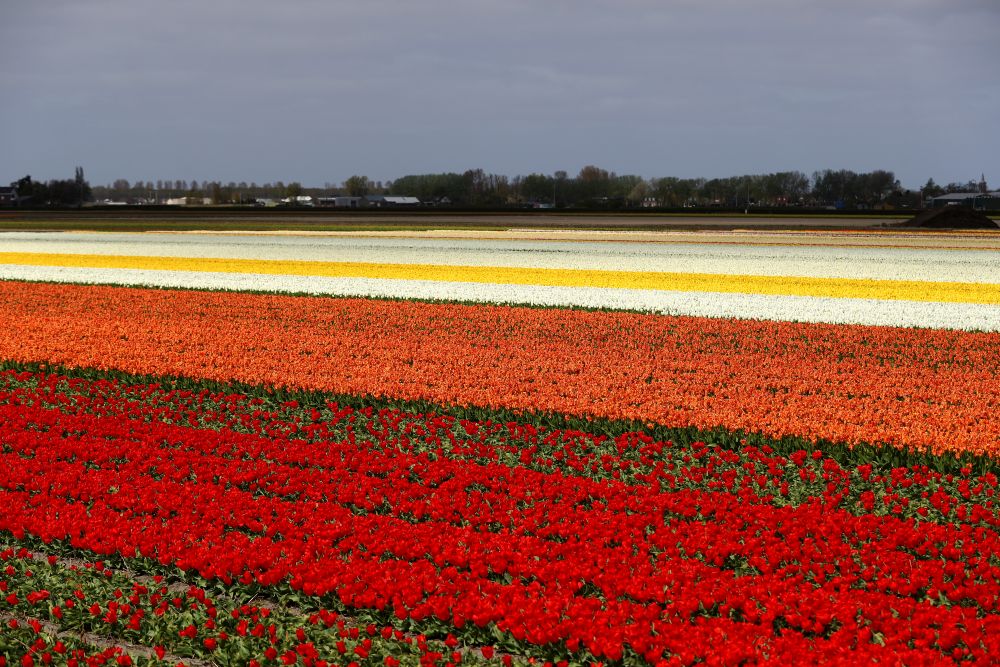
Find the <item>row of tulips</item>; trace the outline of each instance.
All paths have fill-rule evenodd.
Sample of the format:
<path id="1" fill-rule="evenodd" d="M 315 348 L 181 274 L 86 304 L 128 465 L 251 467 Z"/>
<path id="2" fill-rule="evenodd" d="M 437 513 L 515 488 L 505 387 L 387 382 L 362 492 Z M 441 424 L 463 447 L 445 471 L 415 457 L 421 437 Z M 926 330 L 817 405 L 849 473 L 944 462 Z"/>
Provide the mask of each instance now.
<path id="1" fill-rule="evenodd" d="M 286 607 L 262 604 L 245 590 L 213 591 L 158 574 L 143 575 L 112 569 L 111 563 L 62 559 L 54 554 L 44 558 L 26 548 L 0 545 L 0 614 L 5 618 L 0 645 L 0 665 L 163 665 L 167 664 L 302 665 L 321 667 L 337 664 L 376 664 L 391 667 L 402 664 L 452 664 L 493 661 L 497 665 L 514 665 L 515 659 L 486 646 L 473 650 L 462 646 L 450 635 L 440 640 L 405 633 L 390 625 L 360 622 L 315 605 Z"/>
<path id="2" fill-rule="evenodd" d="M 774 437 L 795 436 L 852 443 L 885 443 L 942 452 L 994 455 L 1000 450 L 1000 399 L 994 390 L 1000 377 L 1000 333 L 992 333 L 663 316 L 623 312 L 602 312 L 417 302 L 0 282 L 0 319 L 6 326 L 0 345 L 0 359 L 116 369 L 132 373 L 174 375 L 444 403 L 525 410 L 546 410 L 586 417 L 645 420 L 668 426 L 752 430 Z"/>
<path id="3" fill-rule="evenodd" d="M 32 667 L 53 665 L 57 667 L 102 667 L 106 666 L 125 667 L 155 664 L 151 661 L 134 658 L 126 651 L 118 646 L 101 649 L 97 649 L 71 636 L 64 639 L 54 639 L 42 630 L 39 621 L 33 619 L 23 623 L 10 618 L 0 628 L 0 667 Z"/>
<path id="4" fill-rule="evenodd" d="M 165 270 L 61 267 L 3 263 L 0 255 L 0 280 L 51 281 L 91 284 L 140 285 L 166 288 L 345 296 L 505 304 L 518 304 L 547 307 L 608 309 L 703 317 L 744 318 L 884 326 L 962 329 L 970 331 L 999 331 L 1000 327 L 996 304 L 924 300 L 951 297 L 938 290 L 929 293 L 924 287 L 931 283 L 911 283 L 907 290 L 923 299 L 918 301 L 885 299 L 797 296 L 755 293 L 754 287 L 766 287 L 766 283 L 744 286 L 752 293 L 584 287 L 357 278 L 337 278 L 281 274 L 194 272 Z M 979 298 L 976 288 L 963 294 L 952 292 L 953 285 L 945 289 L 959 298 Z M 982 275 L 981 266 L 964 265 L 967 273 Z M 926 274 L 930 266 L 921 263 L 912 265 Z M 883 262 L 873 262 L 880 270 L 888 270 Z M 893 289 L 895 297 L 902 296 L 896 284 Z M 849 264 L 849 270 L 857 271 L 857 264 Z"/>
<path id="5" fill-rule="evenodd" d="M 100 554 L 117 554 L 186 570 L 233 587 L 287 586 L 341 609 L 369 609 L 410 632 L 446 627 L 475 643 L 497 635 L 530 652 L 544 649 L 614 661 L 774 660 L 799 661 L 846 656 L 934 663 L 943 659 L 980 659 L 1000 649 L 1000 566 L 991 555 L 1000 549 L 993 502 L 998 480 L 993 472 L 942 474 L 927 467 L 887 470 L 868 465 L 846 467 L 817 451 L 781 455 L 762 446 L 731 450 L 696 441 L 681 447 L 635 431 L 612 438 L 585 431 L 547 430 L 529 422 L 460 419 L 447 415 L 271 400 L 237 391 L 179 390 L 167 383 L 153 384 L 8 371 L 0 401 L 2 483 L 0 528 L 21 540 L 36 538 Z"/>
<path id="6" fill-rule="evenodd" d="M 278 457 L 296 456 L 295 440 L 315 444 L 334 440 L 378 446 L 383 442 L 406 452 L 486 464 L 526 467 L 536 471 L 657 485 L 662 489 L 701 488 L 770 493 L 774 505 L 794 504 L 822 493 L 846 509 L 862 505 L 865 512 L 888 513 L 893 506 L 905 507 L 918 519 L 945 522 L 983 521 L 992 526 L 998 467 L 993 459 L 935 457 L 919 452 L 900 452 L 881 465 L 871 457 L 885 450 L 838 447 L 826 442 L 821 452 L 802 439 L 771 440 L 759 435 L 683 429 L 636 430 L 633 423 L 568 420 L 558 415 L 518 414 L 373 401 L 305 392 L 279 392 L 178 379 L 144 380 L 116 374 L 69 371 L 70 375 L 23 365 L 0 373 L 0 387 L 6 400 L 94 414 L 254 434 L 274 441 Z M 298 462 L 318 463 L 315 452 L 303 454 Z"/>

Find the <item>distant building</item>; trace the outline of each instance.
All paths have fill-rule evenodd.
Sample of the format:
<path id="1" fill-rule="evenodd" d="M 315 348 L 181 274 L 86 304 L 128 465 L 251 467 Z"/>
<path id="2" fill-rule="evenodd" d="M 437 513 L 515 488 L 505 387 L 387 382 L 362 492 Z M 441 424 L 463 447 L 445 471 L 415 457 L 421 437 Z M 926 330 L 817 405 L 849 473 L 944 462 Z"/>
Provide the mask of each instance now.
<path id="1" fill-rule="evenodd" d="M 361 208 L 364 204 L 364 198 L 359 196 L 334 196 L 330 197 L 322 197 L 316 198 L 316 205 L 325 207 L 348 208 Z"/>
<path id="2" fill-rule="evenodd" d="M 964 206 L 979 210 L 1000 210 L 1000 191 L 984 192 L 986 193 L 972 192 L 952 193 L 940 195 L 930 199 L 929 204 L 929 208 L 937 208 L 945 206 Z"/>
<path id="3" fill-rule="evenodd" d="M 280 204 L 284 206 L 315 207 L 316 203 L 313 197 L 308 195 L 300 195 L 293 197 L 287 197 L 280 200 Z"/>
<path id="4" fill-rule="evenodd" d="M 416 207 L 422 205 L 418 197 L 406 196 L 376 195 L 369 195 L 364 198 L 364 205 L 377 208 L 386 207 Z"/>
<path id="5" fill-rule="evenodd" d="M 169 198 L 164 201 L 165 205 L 172 206 L 205 206 L 212 205 L 213 201 L 211 197 L 195 197 L 185 197 Z"/>
<path id="6" fill-rule="evenodd" d="M 420 201 L 420 206 L 431 207 L 441 207 L 450 206 L 453 202 L 446 196 L 442 196 L 440 197 L 436 197 Z"/>
<path id="7" fill-rule="evenodd" d="M 390 206 L 419 206 L 421 203 L 417 197 L 407 196 L 387 196 L 383 198 L 385 203 Z"/>
<path id="8" fill-rule="evenodd" d="M 17 189 L 12 186 L 7 187 L 0 187 L 0 206 L 5 207 L 9 207 L 17 205 L 18 199 Z"/>

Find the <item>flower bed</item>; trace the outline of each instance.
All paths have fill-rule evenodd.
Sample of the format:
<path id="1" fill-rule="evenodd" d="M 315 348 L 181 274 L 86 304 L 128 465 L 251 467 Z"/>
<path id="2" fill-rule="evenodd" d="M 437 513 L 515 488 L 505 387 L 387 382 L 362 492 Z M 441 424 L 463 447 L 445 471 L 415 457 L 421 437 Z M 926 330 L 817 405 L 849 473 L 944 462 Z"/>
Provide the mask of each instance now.
<path id="1" fill-rule="evenodd" d="M 110 368 L 136 373 L 168 374 L 468 405 L 548 411 L 617 419 L 633 419 L 673 426 L 720 427 L 853 443 L 885 443 L 951 453 L 996 454 L 1000 446 L 1000 400 L 995 389 L 1000 378 L 1000 333 L 672 317 L 620 312 L 593 312 L 488 306 L 21 283 L 0 283 L 0 318 L 8 327 L 0 342 L 0 359 Z"/>
<path id="2" fill-rule="evenodd" d="M 327 394 L 83 371 L 53 372 L 27 366 L 0 372 L 1 531 L 12 548 L 0 549 L 0 612 L 41 645 L 7 651 L 8 660 L 108 653 L 115 661 L 131 655 L 111 647 L 56 651 L 59 631 L 86 632 L 92 644 L 105 637 L 155 650 L 147 657 L 317 664 L 486 661 L 688 663 L 696 660 L 802 662 L 843 659 L 918 662 L 985 659 L 998 651 L 1000 577 L 996 466 L 988 458 L 965 464 L 911 452 L 913 465 L 888 469 L 855 459 L 846 447 L 831 458 L 805 441 L 725 438 L 709 443 L 682 429 L 675 443 L 617 422 L 591 421 L 590 429 L 559 427 L 559 417 L 429 405 L 420 410 L 372 399 L 343 402 Z M 252 604 L 256 596 L 272 597 L 278 604 Z M 89 554 L 82 566 L 59 561 Z"/>
<path id="3" fill-rule="evenodd" d="M 656 233 L 469 233 L 462 239 L 436 233 L 394 236 L 371 234 L 237 234 L 7 233 L 0 257 L 0 279 L 54 281 L 229 290 L 242 290 L 623 309 L 694 316 L 993 330 L 1000 330 L 1000 272 L 995 257 L 998 241 L 987 234 L 917 235 L 873 230 L 863 233 L 660 232 Z"/>
<path id="4" fill-rule="evenodd" d="M 1000 464 L 1000 330 L 990 238 L 954 237 L 951 249 L 914 248 L 806 246 L 814 237 L 780 237 L 780 245 L 627 244 L 509 241 L 246 239 L 219 247 L 188 237 L 146 248 L 147 237 L 21 238 L 0 274 L 0 665 L 310 665 L 373 666 L 486 664 L 549 667 L 633 665 L 987 662 L 1000 653 Z M 369 295 L 376 299 L 11 282 L 8 278 Z M 624 308 L 592 311 L 500 305 L 509 302 Z M 466 299 L 474 303 L 404 301 L 402 297 Z M 726 320 L 652 313 L 710 314 Z M 850 243 L 884 244 L 879 235 Z"/>

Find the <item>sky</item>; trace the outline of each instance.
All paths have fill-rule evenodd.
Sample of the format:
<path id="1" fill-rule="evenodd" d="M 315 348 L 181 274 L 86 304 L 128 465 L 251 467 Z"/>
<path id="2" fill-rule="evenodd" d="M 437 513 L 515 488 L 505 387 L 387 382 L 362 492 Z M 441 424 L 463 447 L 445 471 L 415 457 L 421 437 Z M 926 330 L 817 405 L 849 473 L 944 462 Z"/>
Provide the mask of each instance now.
<path id="1" fill-rule="evenodd" d="M 710 178 L 781 171 L 893 170 L 904 187 L 918 188 L 931 178 L 941 184 L 986 179 L 995 190 L 1000 184 L 1000 0 L 353 0 L 6 0 L 0 35 L 0 184 L 31 174 L 36 181 L 71 177 L 79 164 L 92 186 L 127 180 L 297 181 L 308 187 L 340 183 L 356 173 L 381 182 L 409 174 L 482 170 L 508 175 L 578 171 L 588 164 L 621 174 Z"/>

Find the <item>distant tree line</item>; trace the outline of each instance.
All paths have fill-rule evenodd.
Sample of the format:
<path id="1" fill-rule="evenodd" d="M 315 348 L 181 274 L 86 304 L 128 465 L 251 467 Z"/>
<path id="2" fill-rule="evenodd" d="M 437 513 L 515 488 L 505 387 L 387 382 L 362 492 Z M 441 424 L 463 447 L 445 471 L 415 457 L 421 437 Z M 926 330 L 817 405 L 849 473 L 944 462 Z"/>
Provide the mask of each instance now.
<path id="1" fill-rule="evenodd" d="M 814 172 L 811 177 L 798 171 L 757 174 L 708 179 L 671 177 L 645 178 L 635 175 L 620 175 L 590 164 L 571 177 L 564 170 L 549 174 L 534 173 L 512 177 L 476 169 L 458 172 L 405 175 L 393 181 L 374 181 L 362 175 L 353 175 L 341 184 L 326 183 L 323 187 L 305 187 L 299 182 L 254 183 L 187 180 L 130 181 L 121 178 L 108 185 L 91 187 L 79 167 L 73 181 L 33 182 L 29 175 L 15 183 L 20 200 L 30 205 L 76 206 L 88 201 L 139 204 L 161 204 L 182 199 L 189 203 L 223 205 L 249 205 L 265 201 L 293 201 L 302 196 L 317 197 L 383 195 L 413 196 L 428 204 L 470 207 L 623 208 L 648 207 L 668 208 L 701 207 L 743 208 L 796 206 L 853 209 L 893 208 L 916 208 L 927 198 L 950 192 L 975 192 L 985 188 L 985 182 L 952 183 L 940 187 L 931 179 L 917 191 L 904 190 L 892 171 L 880 170 L 860 173 L 848 170 L 826 170 Z"/>
<path id="2" fill-rule="evenodd" d="M 92 200 L 93 194 L 89 182 L 85 179 L 83 167 L 76 167 L 73 179 L 41 181 L 34 181 L 29 174 L 10 185 L 17 191 L 18 201 L 33 205 L 64 207 L 80 206 Z"/>
<path id="3" fill-rule="evenodd" d="M 849 170 L 826 170 L 814 172 L 811 177 L 799 171 L 780 172 L 709 179 L 669 177 L 647 179 L 636 175 L 620 175 L 588 164 L 573 178 L 562 170 L 550 175 L 537 173 L 511 178 L 477 169 L 464 172 L 410 175 L 382 184 L 375 184 L 363 176 L 351 176 L 340 191 L 349 195 L 386 194 L 411 195 L 427 202 L 447 202 L 468 206 L 499 207 L 514 205 L 543 205 L 555 207 L 622 208 L 645 206 L 666 208 L 705 207 L 745 208 L 751 206 L 777 207 L 790 206 L 830 206 L 847 209 L 870 209 L 880 207 L 918 207 L 923 199 L 949 192 L 973 192 L 985 189 L 985 182 L 951 183 L 941 188 L 931 179 L 918 191 L 905 190 L 892 171 L 880 170 L 859 173 Z"/>

